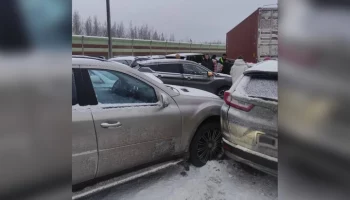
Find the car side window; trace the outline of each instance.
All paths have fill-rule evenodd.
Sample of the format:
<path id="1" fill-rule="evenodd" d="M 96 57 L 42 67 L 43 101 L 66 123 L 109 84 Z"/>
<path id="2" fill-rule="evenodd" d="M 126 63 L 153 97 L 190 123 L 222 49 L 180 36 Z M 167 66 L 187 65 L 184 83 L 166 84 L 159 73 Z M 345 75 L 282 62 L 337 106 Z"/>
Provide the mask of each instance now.
<path id="1" fill-rule="evenodd" d="M 191 64 L 184 64 L 183 66 L 184 74 L 202 75 L 207 73 L 208 72 L 199 67 L 195 65 Z"/>
<path id="2" fill-rule="evenodd" d="M 114 104 L 147 103 L 156 103 L 158 100 L 154 88 L 147 84 L 133 77 L 123 73 L 114 71 L 97 69 L 90 69 L 88 70 L 96 96 L 98 102 L 102 104 Z"/>
<path id="3" fill-rule="evenodd" d="M 158 68 L 158 71 L 161 72 L 176 73 L 181 73 L 181 71 L 182 65 L 180 64 L 160 64 Z"/>
<path id="4" fill-rule="evenodd" d="M 147 65 L 144 67 L 148 67 L 155 71 L 159 71 L 159 69 L 158 65 Z"/>
<path id="5" fill-rule="evenodd" d="M 201 55 L 196 55 L 195 58 L 196 56 L 195 62 L 200 63 L 203 61 L 203 56 Z"/>
<path id="6" fill-rule="evenodd" d="M 198 75 L 202 74 L 200 70 L 194 65 L 188 64 L 184 64 L 183 66 L 184 74 L 187 74 Z"/>

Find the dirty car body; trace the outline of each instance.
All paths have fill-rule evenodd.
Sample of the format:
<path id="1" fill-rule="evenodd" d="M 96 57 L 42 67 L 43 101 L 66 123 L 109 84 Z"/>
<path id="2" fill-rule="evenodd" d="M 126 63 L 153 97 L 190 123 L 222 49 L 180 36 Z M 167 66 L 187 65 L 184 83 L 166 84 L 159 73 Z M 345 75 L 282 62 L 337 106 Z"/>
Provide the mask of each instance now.
<path id="1" fill-rule="evenodd" d="M 159 160 L 182 157 L 188 157 L 191 143 L 199 128 L 209 122 L 220 124 L 220 108 L 223 102 L 220 98 L 204 91 L 197 91 L 200 95 L 188 95 L 185 89 L 167 86 L 134 69 L 127 67 L 119 63 L 88 58 L 73 57 L 72 62 L 72 131 L 72 181 L 74 185 L 136 167 L 155 162 Z"/>
<path id="2" fill-rule="evenodd" d="M 265 61 L 254 66 L 246 71 L 234 85 L 225 94 L 224 100 L 225 102 L 221 109 L 221 126 L 223 134 L 223 144 L 226 155 L 235 160 L 249 165 L 260 170 L 273 175 L 277 175 L 278 155 L 278 137 L 277 124 L 278 114 L 277 110 L 278 106 L 277 83 L 278 76 L 277 61 Z"/>
<path id="3" fill-rule="evenodd" d="M 188 87 L 195 88 L 209 92 L 217 95 L 222 98 L 225 91 L 231 87 L 232 83 L 232 77 L 228 75 L 213 72 L 201 65 L 192 61 L 177 59 L 154 59 L 146 61 L 140 62 L 139 61 L 139 65 L 134 69 L 141 71 L 147 68 L 149 73 L 153 73 L 166 84 L 176 85 Z"/>

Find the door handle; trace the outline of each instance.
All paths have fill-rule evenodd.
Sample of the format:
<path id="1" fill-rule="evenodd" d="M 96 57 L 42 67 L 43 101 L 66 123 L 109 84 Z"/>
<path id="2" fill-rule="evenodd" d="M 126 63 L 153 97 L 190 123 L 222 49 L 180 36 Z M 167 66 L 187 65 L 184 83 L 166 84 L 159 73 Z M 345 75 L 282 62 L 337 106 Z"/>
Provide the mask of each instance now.
<path id="1" fill-rule="evenodd" d="M 120 122 L 114 123 L 107 123 L 105 122 L 101 124 L 101 127 L 104 128 L 116 128 L 121 127 L 122 124 Z"/>
<path id="2" fill-rule="evenodd" d="M 161 75 L 157 75 L 158 78 L 161 78 L 163 76 Z"/>
<path id="3" fill-rule="evenodd" d="M 193 78 L 190 76 L 184 77 L 188 80 L 191 80 Z"/>

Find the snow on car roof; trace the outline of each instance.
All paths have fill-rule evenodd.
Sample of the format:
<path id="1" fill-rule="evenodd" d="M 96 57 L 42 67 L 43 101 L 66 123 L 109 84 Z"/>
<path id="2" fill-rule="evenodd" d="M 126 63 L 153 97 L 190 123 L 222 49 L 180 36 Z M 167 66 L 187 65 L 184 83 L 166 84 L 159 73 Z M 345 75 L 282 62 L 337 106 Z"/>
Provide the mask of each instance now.
<path id="1" fill-rule="evenodd" d="M 181 56 L 186 56 L 199 55 L 204 55 L 201 53 L 177 53 Z M 168 54 L 170 55 L 165 55 L 168 56 L 175 56 L 178 54 Z"/>
<path id="2" fill-rule="evenodd" d="M 108 60 L 133 60 L 136 58 L 133 56 L 121 56 L 119 57 L 115 57 Z"/>
<path id="3" fill-rule="evenodd" d="M 152 60 L 147 60 L 138 62 L 139 64 L 144 65 L 158 63 L 180 63 L 178 62 L 182 63 L 186 62 L 187 63 L 193 63 L 191 64 L 195 63 L 195 62 L 187 60 L 177 59 L 150 59 Z"/>
<path id="4" fill-rule="evenodd" d="M 266 61 L 265 61 L 258 63 L 254 65 L 250 68 L 245 71 L 244 74 L 258 72 L 264 72 L 268 73 L 275 72 L 277 73 L 278 71 L 278 61 L 272 60 L 268 60 Z"/>

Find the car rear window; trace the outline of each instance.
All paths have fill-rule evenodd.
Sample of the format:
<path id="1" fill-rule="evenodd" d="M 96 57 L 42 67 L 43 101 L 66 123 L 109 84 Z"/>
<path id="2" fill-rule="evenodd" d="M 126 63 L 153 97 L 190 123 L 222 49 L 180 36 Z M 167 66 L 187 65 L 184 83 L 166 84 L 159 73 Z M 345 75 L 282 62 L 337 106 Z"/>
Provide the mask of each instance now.
<path id="1" fill-rule="evenodd" d="M 262 99 L 278 101 L 278 81 L 276 77 L 256 77 L 252 76 L 245 89 L 245 91 L 249 97 L 262 98 Z"/>

